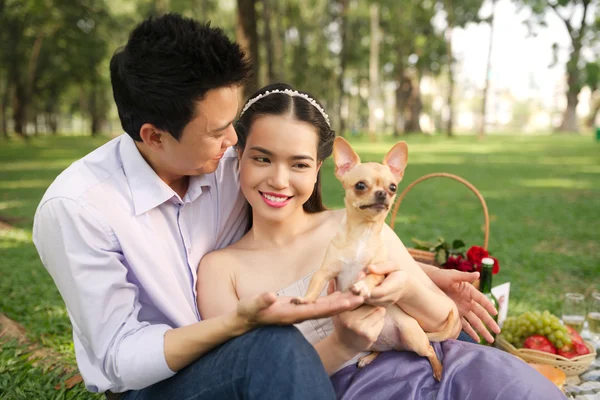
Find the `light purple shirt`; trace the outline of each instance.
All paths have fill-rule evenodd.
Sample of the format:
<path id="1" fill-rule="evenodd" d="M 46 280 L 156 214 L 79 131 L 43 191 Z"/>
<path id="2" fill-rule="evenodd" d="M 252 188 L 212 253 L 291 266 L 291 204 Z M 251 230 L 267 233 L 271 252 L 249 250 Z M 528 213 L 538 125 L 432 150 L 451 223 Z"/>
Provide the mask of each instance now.
<path id="1" fill-rule="evenodd" d="M 95 392 L 118 392 L 145 387 L 175 375 L 166 364 L 164 352 L 164 334 L 169 329 L 188 325 L 201 320 L 196 305 L 196 270 L 200 260 L 207 252 L 230 245 L 241 237 L 247 225 L 246 203 L 239 189 L 237 158 L 232 148 L 226 152 L 216 172 L 191 178 L 188 191 L 182 199 L 160 179 L 139 153 L 132 139 L 127 135 L 121 135 L 70 166 L 56 178 L 45 194 L 36 212 L 33 230 L 33 239 L 42 261 L 54 280 L 65 302 L 72 324 L 77 363 L 88 390 Z"/>

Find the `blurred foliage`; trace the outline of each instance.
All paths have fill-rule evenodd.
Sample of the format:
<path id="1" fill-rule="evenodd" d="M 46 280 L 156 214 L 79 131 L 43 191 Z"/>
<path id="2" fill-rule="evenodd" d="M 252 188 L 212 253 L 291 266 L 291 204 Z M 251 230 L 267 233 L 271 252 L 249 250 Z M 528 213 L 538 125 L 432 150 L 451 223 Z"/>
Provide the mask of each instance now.
<path id="1" fill-rule="evenodd" d="M 454 88 L 455 60 L 452 50 L 452 31 L 473 24 L 489 22 L 489 16 L 483 18 L 480 11 L 485 0 L 250 0 L 0 0 L 0 41 L 5 44 L 0 49 L 0 134 L 7 136 L 11 132 L 24 136 L 68 131 L 89 134 L 119 131 L 117 114 L 112 101 L 108 65 L 111 54 L 126 42 L 128 34 L 138 22 L 149 16 L 175 12 L 221 27 L 233 39 L 240 40 L 239 22 L 250 17 L 237 12 L 240 4 L 255 10 L 252 28 L 258 51 L 251 56 L 257 67 L 258 80 L 252 85 L 260 86 L 282 80 L 312 93 L 324 103 L 336 127 L 348 127 L 351 131 L 364 130 L 370 111 L 367 100 L 369 84 L 369 54 L 372 36 L 369 13 L 371 3 L 378 3 L 381 38 L 379 49 L 380 84 L 395 93 L 395 115 L 384 122 L 396 133 L 420 132 L 419 120 L 421 113 L 426 111 L 434 122 L 434 130 L 442 130 L 440 108 L 433 109 L 431 96 L 422 97 L 418 87 L 424 78 L 432 78 L 441 90 L 446 108 L 452 110 Z M 563 19 L 573 42 L 567 66 L 570 102 L 586 85 L 598 92 L 598 39 L 600 23 L 598 0 L 563 0 L 553 3 L 543 0 L 513 0 L 532 13 L 526 22 L 533 34 L 543 27 L 549 13 L 555 13 Z M 584 24 L 577 23 L 584 9 L 589 10 Z M 568 19 L 568 10 L 577 11 Z"/>

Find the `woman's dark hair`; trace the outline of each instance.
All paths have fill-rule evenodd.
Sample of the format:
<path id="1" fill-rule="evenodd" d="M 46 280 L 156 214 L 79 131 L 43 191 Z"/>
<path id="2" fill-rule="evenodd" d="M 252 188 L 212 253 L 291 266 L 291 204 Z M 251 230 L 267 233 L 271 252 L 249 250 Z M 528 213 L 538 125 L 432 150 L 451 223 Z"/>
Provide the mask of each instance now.
<path id="1" fill-rule="evenodd" d="M 125 47 L 116 51 L 110 62 L 110 70 L 113 93 L 123 129 L 136 141 L 141 141 L 139 134 L 142 124 L 149 123 L 168 132 L 178 141 L 184 128 L 194 116 L 196 105 L 209 90 L 224 87 L 243 84 L 251 72 L 250 65 L 239 45 L 229 40 L 221 29 L 211 28 L 209 24 L 204 25 L 192 19 L 176 14 L 167 14 L 156 18 L 152 17 L 139 24 L 131 33 Z"/>
<path id="2" fill-rule="evenodd" d="M 238 137 L 237 149 L 244 149 L 253 123 L 260 117 L 268 115 L 289 115 L 300 121 L 305 122 L 314 127 L 318 136 L 317 161 L 322 161 L 332 154 L 335 133 L 331 128 L 323 115 L 317 108 L 304 98 L 283 93 L 275 93 L 264 97 L 253 103 L 241 116 L 234 126 Z M 325 211 L 327 207 L 323 206 L 321 191 L 321 175 L 319 170 L 311 196 L 303 206 L 306 213 L 314 213 Z M 266 86 L 254 93 L 250 98 L 251 99 L 268 91 L 279 90 L 295 90 L 292 86 L 279 83 Z M 308 93 L 304 93 L 320 105 L 315 98 Z"/>

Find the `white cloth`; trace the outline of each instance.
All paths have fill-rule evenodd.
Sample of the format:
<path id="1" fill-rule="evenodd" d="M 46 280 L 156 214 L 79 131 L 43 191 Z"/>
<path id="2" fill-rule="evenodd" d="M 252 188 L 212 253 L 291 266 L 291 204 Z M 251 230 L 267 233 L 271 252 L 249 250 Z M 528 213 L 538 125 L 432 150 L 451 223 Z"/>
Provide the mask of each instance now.
<path id="1" fill-rule="evenodd" d="M 36 212 L 33 230 L 33 239 L 42 261 L 54 280 L 66 304 L 72 324 L 76 356 L 79 368 L 88 390 L 97 392 L 139 389 L 170 377 L 174 374 L 167 366 L 164 354 L 164 334 L 169 329 L 188 325 L 201 320 L 196 305 L 196 270 L 200 260 L 206 253 L 237 241 L 244 233 L 247 223 L 247 206 L 239 187 L 236 153 L 231 148 L 225 153 L 216 172 L 191 178 L 188 191 L 182 199 L 160 179 L 143 158 L 129 135 L 121 135 L 74 163 L 59 175 L 46 192 Z"/>
<path id="2" fill-rule="evenodd" d="M 332 318 L 327 318 L 317 319 L 304 321 L 294 325 L 313 346 L 334 332 L 334 327 Z M 313 274 L 318 270 L 314 270 L 304 277 L 285 288 L 278 291 L 277 296 L 300 297 L 305 296 Z M 356 364 L 363 357 L 371 353 L 369 352 L 361 352 L 338 368 L 335 372 L 339 371 L 349 365 Z M 322 291 L 321 296 L 327 296 L 327 287 Z"/>

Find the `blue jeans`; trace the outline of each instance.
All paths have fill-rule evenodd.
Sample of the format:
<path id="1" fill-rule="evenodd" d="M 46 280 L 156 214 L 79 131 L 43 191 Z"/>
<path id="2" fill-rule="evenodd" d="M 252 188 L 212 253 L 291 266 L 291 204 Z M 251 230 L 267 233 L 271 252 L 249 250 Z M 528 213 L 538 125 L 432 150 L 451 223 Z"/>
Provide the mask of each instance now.
<path id="1" fill-rule="evenodd" d="M 463 331 L 461 331 L 459 336 L 458 336 L 457 340 L 467 342 L 473 343 L 477 343 L 466 333 Z"/>
<path id="2" fill-rule="evenodd" d="M 266 326 L 231 340 L 207 353 L 199 359 L 170 378 L 140 390 L 125 392 L 123 400 L 140 400 L 159 399 L 163 400 L 244 399 L 312 399 L 335 399 L 333 387 L 317 353 L 296 328 L 289 326 Z"/>

